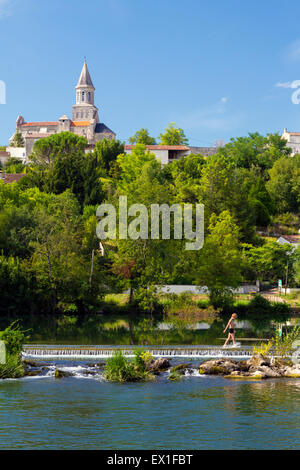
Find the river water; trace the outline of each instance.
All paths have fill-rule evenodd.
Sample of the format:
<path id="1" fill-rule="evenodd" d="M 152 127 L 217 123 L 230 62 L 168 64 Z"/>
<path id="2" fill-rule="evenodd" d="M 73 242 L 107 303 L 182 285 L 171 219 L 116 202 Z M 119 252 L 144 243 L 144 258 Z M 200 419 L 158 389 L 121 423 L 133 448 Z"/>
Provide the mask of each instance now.
<path id="1" fill-rule="evenodd" d="M 300 449 L 300 379 L 283 379 L 259 381 L 230 381 L 221 377 L 200 376 L 197 371 L 200 361 L 195 359 L 192 363 L 193 374 L 185 376 L 181 382 L 168 382 L 168 372 L 161 374 L 154 382 L 142 383 L 120 384 L 106 382 L 101 372 L 96 375 L 86 375 L 93 366 L 85 362 L 50 362 L 51 366 L 42 377 L 30 377 L 22 379 L 0 381 L 0 449 L 282 449 Z M 75 376 L 58 379 L 54 378 L 55 366 L 73 372 Z M 183 361 L 173 359 L 172 365 Z"/>

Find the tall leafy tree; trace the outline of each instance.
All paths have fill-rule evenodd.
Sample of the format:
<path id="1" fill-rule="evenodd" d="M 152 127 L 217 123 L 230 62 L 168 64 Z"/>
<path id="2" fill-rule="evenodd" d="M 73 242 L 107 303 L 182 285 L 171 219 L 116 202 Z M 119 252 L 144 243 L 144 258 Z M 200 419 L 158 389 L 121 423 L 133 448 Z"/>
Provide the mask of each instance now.
<path id="1" fill-rule="evenodd" d="M 111 166 L 116 160 L 118 155 L 124 153 L 124 144 L 118 140 L 112 139 L 112 140 L 104 138 L 97 143 L 93 152 L 94 156 L 97 160 L 97 164 L 108 172 L 109 172 Z"/>
<path id="2" fill-rule="evenodd" d="M 155 145 L 156 143 L 155 138 L 150 136 L 149 133 L 148 129 L 144 128 L 143 128 L 138 131 L 131 137 L 129 139 L 129 143 L 132 144 L 138 144 L 151 145 Z"/>
<path id="3" fill-rule="evenodd" d="M 236 168 L 233 161 L 222 155 L 218 154 L 209 158 L 202 171 L 199 192 L 200 201 L 205 205 L 206 222 L 212 213 L 219 215 L 224 211 L 228 210 L 235 219 L 240 228 L 240 237 L 244 240 L 249 240 L 253 238 L 255 233 L 255 217 L 253 209 L 249 203 L 245 174 L 246 170 L 242 168 Z"/>
<path id="4" fill-rule="evenodd" d="M 164 133 L 159 134 L 160 144 L 163 145 L 188 145 L 188 140 L 182 128 L 177 127 L 175 123 L 170 123 L 166 129 L 165 128 Z"/>
<path id="5" fill-rule="evenodd" d="M 293 157 L 283 157 L 276 161 L 273 167 L 269 171 L 270 180 L 267 183 L 267 188 L 276 205 L 276 210 L 278 213 L 287 212 L 298 212 L 300 205 L 300 155 L 296 155 Z"/>
<path id="6" fill-rule="evenodd" d="M 19 129 L 17 129 L 15 133 L 11 142 L 11 146 L 14 147 L 23 147 L 25 146 L 25 142 L 23 137 Z"/>
<path id="7" fill-rule="evenodd" d="M 239 249 L 239 230 L 232 217 L 228 211 L 223 211 L 218 217 L 215 213 L 211 215 L 207 234 L 205 238 L 204 245 L 202 249 L 195 253 L 195 275 L 198 285 L 206 285 L 210 292 L 210 299 L 212 304 L 217 307 L 223 307 L 229 304 L 232 299 L 232 293 L 231 289 L 238 287 L 242 279 L 241 272 L 241 257 Z"/>
<path id="8" fill-rule="evenodd" d="M 46 138 L 40 139 L 35 142 L 32 153 L 29 158 L 33 163 L 45 167 L 43 166 L 49 167 L 57 157 L 66 157 L 70 154 L 74 154 L 83 155 L 87 145 L 86 137 L 78 136 L 70 132 L 60 132 L 62 133 L 52 135 Z"/>

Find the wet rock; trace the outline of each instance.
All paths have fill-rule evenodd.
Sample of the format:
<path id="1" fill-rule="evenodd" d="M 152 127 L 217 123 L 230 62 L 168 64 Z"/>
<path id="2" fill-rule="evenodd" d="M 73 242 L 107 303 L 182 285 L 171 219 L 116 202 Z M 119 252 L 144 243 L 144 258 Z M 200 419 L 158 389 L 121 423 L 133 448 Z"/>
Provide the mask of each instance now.
<path id="1" fill-rule="evenodd" d="M 268 378 L 278 378 L 283 376 L 283 373 L 281 373 L 277 370 L 274 368 L 273 368 L 266 366 L 259 366 L 256 371 L 253 372 L 256 373 L 260 373 L 260 372 Z"/>
<path id="2" fill-rule="evenodd" d="M 74 374 L 70 372 L 64 371 L 57 369 L 56 368 L 55 374 L 55 378 L 61 379 L 59 378 L 61 378 L 73 376 Z"/>
<path id="3" fill-rule="evenodd" d="M 31 377 L 40 375 L 42 374 L 42 370 L 40 369 L 36 369 L 38 370 L 25 371 L 25 376 L 31 376 Z"/>
<path id="4" fill-rule="evenodd" d="M 298 364 L 292 367 L 288 367 L 285 369 L 284 376 L 290 378 L 300 378 L 300 365 Z"/>
<path id="5" fill-rule="evenodd" d="M 97 375 L 97 371 L 94 371 L 90 369 L 84 369 L 82 372 L 83 375 Z"/>
<path id="6" fill-rule="evenodd" d="M 216 360 L 210 360 L 205 362 L 201 364 L 199 370 L 200 374 L 215 375 L 227 375 L 232 374 L 230 373 L 239 369 L 238 365 L 238 361 L 231 360 L 225 359 L 218 359 Z"/>
<path id="7" fill-rule="evenodd" d="M 239 370 L 242 372 L 248 372 L 250 367 L 248 363 L 247 362 L 247 361 L 242 360 L 244 361 L 239 361 L 238 364 Z"/>
<path id="8" fill-rule="evenodd" d="M 32 367 L 36 367 L 39 365 L 34 361 L 25 359 L 24 358 L 23 363 L 25 366 L 25 367 L 27 366 Z"/>
<path id="9" fill-rule="evenodd" d="M 270 359 L 259 355 L 260 356 L 255 356 L 254 354 L 247 362 L 247 363 L 250 367 L 269 366 L 270 364 Z"/>
<path id="10" fill-rule="evenodd" d="M 266 373 L 257 370 L 257 371 L 250 373 L 249 376 L 250 377 L 257 379 L 263 379 L 267 378 L 267 377 Z"/>
<path id="11" fill-rule="evenodd" d="M 170 366 L 170 363 L 168 359 L 162 358 L 158 358 L 158 359 L 147 365 L 147 370 L 156 373 L 154 372 L 159 372 L 167 370 Z"/>
<path id="12" fill-rule="evenodd" d="M 282 369 L 282 368 L 291 367 L 293 366 L 293 362 L 290 360 L 289 359 L 275 358 L 273 364 L 272 364 L 274 367 Z"/>
<path id="13" fill-rule="evenodd" d="M 225 359 L 212 360 L 201 363 L 199 370 L 200 374 L 215 375 L 221 375 L 226 378 L 235 379 L 244 379 L 242 378 L 257 379 L 276 378 L 285 377 L 300 377 L 300 365 L 291 367 L 286 365 L 290 362 L 289 361 L 283 360 L 277 362 L 273 361 L 272 366 L 270 360 L 260 356 L 254 356 L 247 361 L 237 361 Z"/>

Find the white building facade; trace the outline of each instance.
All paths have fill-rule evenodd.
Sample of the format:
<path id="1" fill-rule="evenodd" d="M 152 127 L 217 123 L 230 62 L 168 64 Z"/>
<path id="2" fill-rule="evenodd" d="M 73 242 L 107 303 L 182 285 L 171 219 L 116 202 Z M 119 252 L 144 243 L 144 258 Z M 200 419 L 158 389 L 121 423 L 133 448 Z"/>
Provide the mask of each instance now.
<path id="1" fill-rule="evenodd" d="M 300 153 L 300 132 L 288 132 L 286 128 L 285 128 L 281 137 L 287 141 L 287 146 L 291 148 L 292 150 L 292 156 L 294 156 L 296 154 Z"/>

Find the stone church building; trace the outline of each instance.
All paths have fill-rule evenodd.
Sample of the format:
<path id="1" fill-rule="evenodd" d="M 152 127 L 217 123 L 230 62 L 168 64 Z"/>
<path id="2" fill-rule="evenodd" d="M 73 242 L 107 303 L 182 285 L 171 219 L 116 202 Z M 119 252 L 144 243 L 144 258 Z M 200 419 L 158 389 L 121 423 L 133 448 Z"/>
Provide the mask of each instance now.
<path id="1" fill-rule="evenodd" d="M 68 131 L 78 135 L 86 137 L 89 147 L 93 147 L 98 141 L 104 138 L 112 139 L 115 138 L 115 133 L 99 120 L 98 108 L 94 105 L 95 89 L 85 59 L 83 66 L 76 88 L 76 103 L 73 107 L 72 112 L 72 120 L 66 114 L 61 117 L 55 122 L 26 122 L 22 116 L 19 116 L 16 122 L 16 128 L 20 131 L 25 142 L 25 156 L 30 156 L 35 141 L 39 139 L 47 137 L 53 134 Z M 14 139 L 11 137 L 10 142 Z"/>

